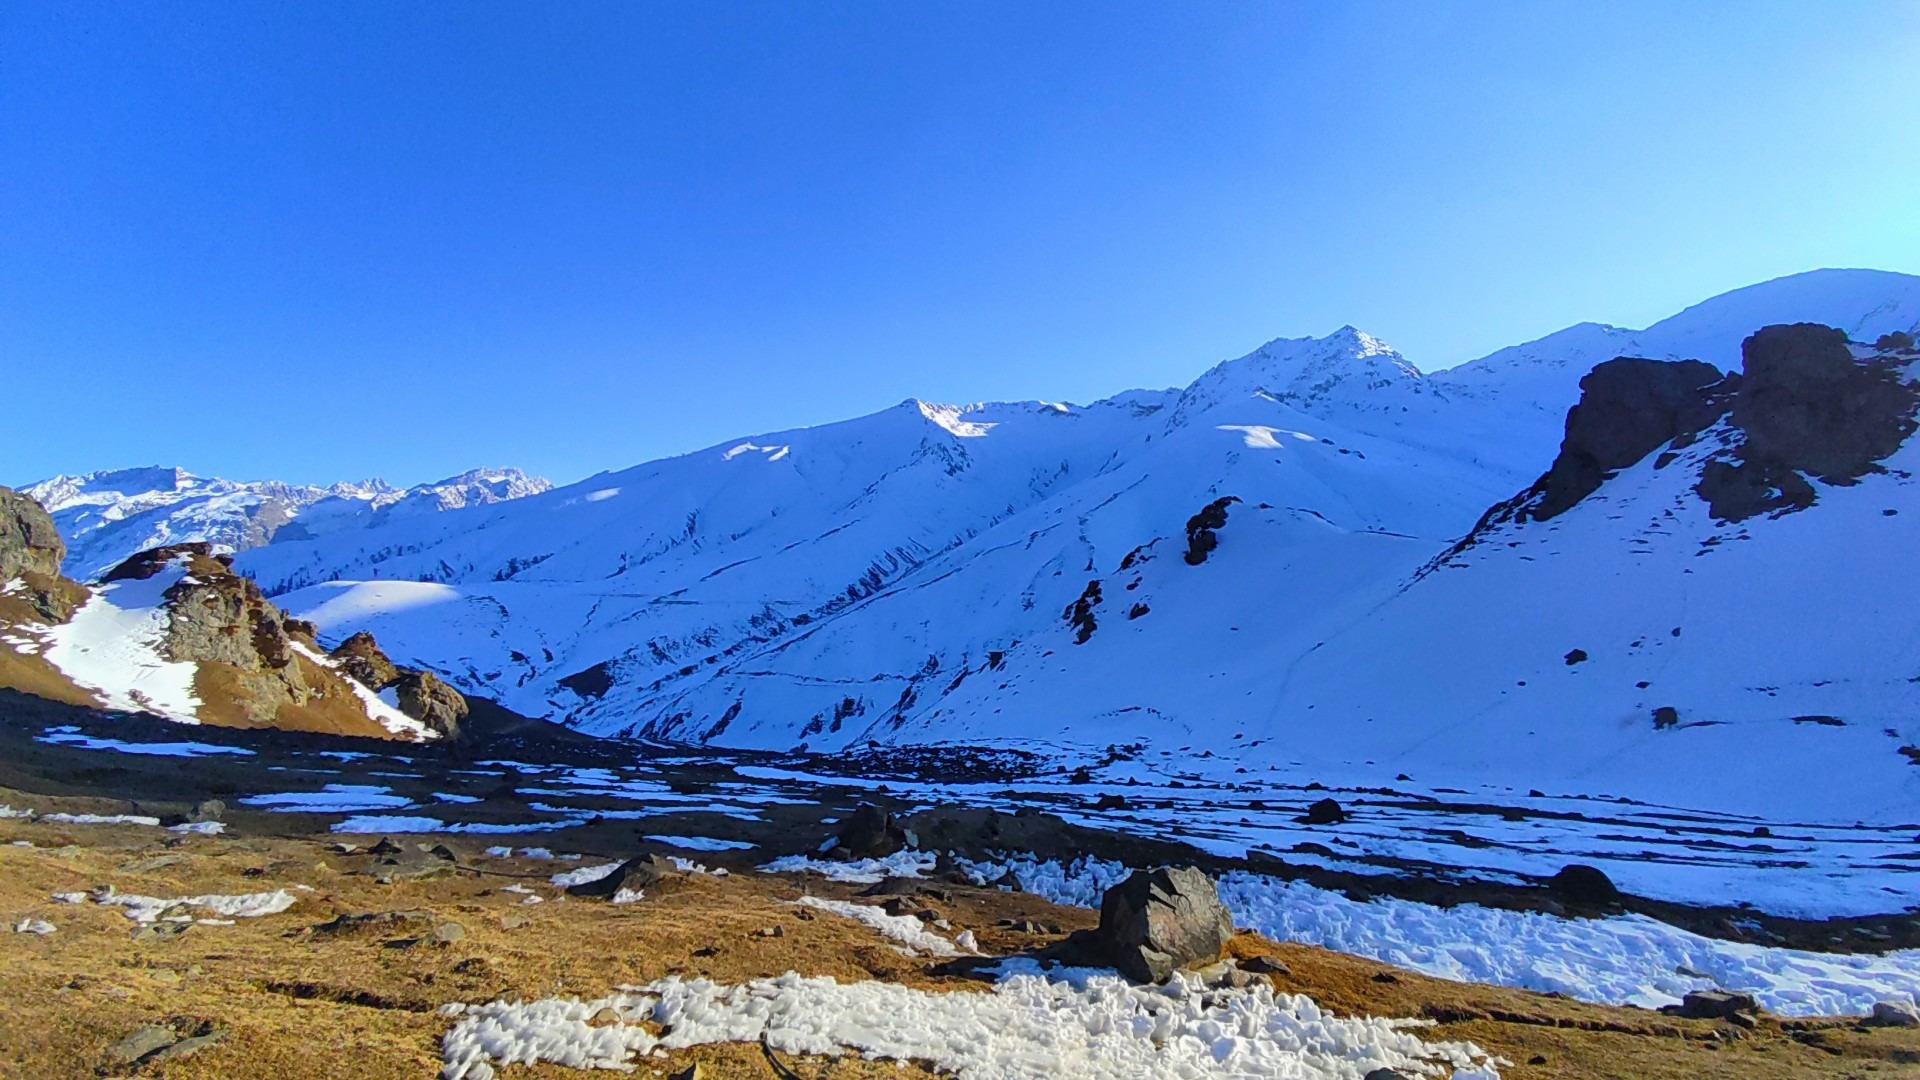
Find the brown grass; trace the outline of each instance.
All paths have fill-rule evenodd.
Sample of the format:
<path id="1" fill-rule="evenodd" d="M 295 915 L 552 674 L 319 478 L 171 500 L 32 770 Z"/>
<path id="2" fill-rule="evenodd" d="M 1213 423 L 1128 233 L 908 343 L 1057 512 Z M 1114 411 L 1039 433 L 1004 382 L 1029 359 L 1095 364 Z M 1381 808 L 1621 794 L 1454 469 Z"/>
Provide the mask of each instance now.
<path id="1" fill-rule="evenodd" d="M 617 986 L 678 974 L 734 982 L 791 970 L 845 980 L 881 979 L 928 989 L 978 993 L 983 985 L 900 954 L 859 924 L 785 903 L 807 890 L 844 897 L 850 890 L 816 880 L 747 873 L 673 881 L 632 906 L 562 898 L 544 880 L 557 864 L 487 858 L 485 842 L 443 837 L 469 869 L 441 878 L 382 885 L 360 872 L 367 859 L 337 855 L 317 841 L 265 837 L 164 840 L 156 830 L 133 827 L 67 827 L 0 821 L 0 918 L 43 917 L 60 928 L 49 937 L 0 933 L 0 1075 L 38 1078 L 91 1077 L 105 1047 L 140 1024 L 183 1015 L 211 1020 L 228 1034 L 214 1047 L 151 1072 L 166 1078 L 256 1077 L 367 1080 L 436 1075 L 439 1038 L 450 1022 L 431 1011 L 442 1002 L 605 994 Z M 1920 1076 L 1920 1034 L 1854 1031 L 1847 1023 L 1797 1034 L 1768 1019 L 1754 1032 L 1502 988 L 1441 981 L 1312 947 L 1277 943 L 1249 934 L 1234 939 L 1232 952 L 1278 956 L 1292 971 L 1275 979 L 1278 989 L 1309 994 L 1336 1013 L 1436 1017 L 1431 1039 L 1471 1039 L 1516 1063 L 1505 1077 L 1762 1079 Z M 113 909 L 52 903 L 49 894 L 103 883 L 154 895 L 260 891 L 299 884 L 312 886 L 292 911 L 227 927 L 196 927 L 173 941 L 133 942 L 130 922 Z M 1001 918 L 1033 918 L 1069 930 L 1092 925 L 1095 913 L 992 890 L 956 889 L 950 902 L 930 902 L 959 928 L 973 928 L 989 952 L 1015 952 L 1050 940 L 998 928 Z M 309 929 L 340 914 L 409 910 L 462 923 L 466 939 L 444 946 L 389 947 L 405 928 L 326 936 Z M 775 1077 L 758 1047 L 723 1045 L 642 1063 L 641 1077 L 700 1061 L 718 1077 Z M 927 1071 L 849 1059 L 790 1063 L 803 1077 L 925 1077 Z M 545 1066 L 503 1070 L 507 1077 L 583 1077 L 583 1073 Z M 530 905 L 499 887 L 517 881 L 536 887 L 548 902 Z M 141 871 L 137 861 L 157 855 L 185 855 L 180 863 Z"/>

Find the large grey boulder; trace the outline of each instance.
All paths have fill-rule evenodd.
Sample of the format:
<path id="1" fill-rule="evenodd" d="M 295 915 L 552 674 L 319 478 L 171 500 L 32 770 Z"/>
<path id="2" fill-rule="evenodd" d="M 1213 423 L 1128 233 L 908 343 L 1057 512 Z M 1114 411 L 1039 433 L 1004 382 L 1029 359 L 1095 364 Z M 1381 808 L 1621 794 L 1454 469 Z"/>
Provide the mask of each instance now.
<path id="1" fill-rule="evenodd" d="M 32 498 L 8 488 L 0 486 L 0 585 L 31 573 L 53 577 L 59 575 L 61 562 L 65 555 L 65 545 L 48 513 Z"/>
<path id="2" fill-rule="evenodd" d="M 1178 969 L 1207 965 L 1219 959 L 1223 947 L 1233 934 L 1232 919 L 1207 875 L 1195 867 L 1182 867 L 1135 871 L 1125 882 L 1108 890 L 1102 901 L 1100 926 L 1096 934 L 1101 951 L 1122 974 L 1138 982 L 1164 982 Z"/>
<path id="3" fill-rule="evenodd" d="M 469 713 L 469 706 L 464 696 L 430 672 L 405 670 L 394 685 L 397 703 L 400 711 L 450 740 L 457 739 L 460 733 L 460 724 Z"/>

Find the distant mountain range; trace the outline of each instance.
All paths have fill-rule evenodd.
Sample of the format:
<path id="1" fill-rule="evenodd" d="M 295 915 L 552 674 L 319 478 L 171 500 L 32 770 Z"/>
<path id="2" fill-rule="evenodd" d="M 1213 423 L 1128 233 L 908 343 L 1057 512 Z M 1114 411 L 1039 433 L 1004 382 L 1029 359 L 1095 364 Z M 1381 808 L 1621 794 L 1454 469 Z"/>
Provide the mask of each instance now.
<path id="1" fill-rule="evenodd" d="M 181 469 L 156 466 L 53 477 L 21 489 L 49 511 L 70 547 L 64 570 L 71 576 L 90 581 L 138 551 L 161 545 L 205 541 L 233 551 L 246 550 L 285 536 L 309 539 L 336 529 L 361 527 L 419 513 L 495 503 L 549 490 L 552 484 L 516 469 L 482 469 L 401 490 L 377 479 L 318 486 L 203 478 Z"/>
<path id="2" fill-rule="evenodd" d="M 1092 746 L 1112 763 L 1161 751 L 1287 764 L 1332 783 L 1506 783 L 1702 806 L 1909 821 L 1920 784 L 1920 580 L 1910 391 L 1917 358 L 1900 336 L 1920 329 L 1920 277 L 1826 269 L 1719 295 L 1640 331 L 1585 323 L 1432 375 L 1360 329 L 1270 342 L 1179 389 L 1129 391 L 1085 406 L 1042 402 L 942 405 L 914 400 L 845 422 L 752 436 L 550 490 L 534 481 L 417 513 L 387 493 L 358 488 L 308 497 L 256 540 L 235 511 L 237 569 L 330 640 L 370 629 L 396 660 L 441 672 L 464 690 L 586 731 L 764 748 L 991 741 Z M 185 499 L 145 505 L 164 484 L 92 479 L 119 525 L 153 514 L 170 529 L 202 528 Z M 47 482 L 61 529 L 89 552 L 107 517 Z M 1824 445 L 1852 447 L 1847 461 L 1820 457 Z"/>

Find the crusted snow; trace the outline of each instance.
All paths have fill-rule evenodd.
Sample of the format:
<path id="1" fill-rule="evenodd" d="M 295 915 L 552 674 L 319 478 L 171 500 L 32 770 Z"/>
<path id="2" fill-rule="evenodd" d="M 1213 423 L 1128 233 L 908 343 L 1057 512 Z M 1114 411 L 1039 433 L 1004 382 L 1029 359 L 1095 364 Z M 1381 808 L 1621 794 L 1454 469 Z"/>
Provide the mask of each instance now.
<path id="1" fill-rule="evenodd" d="M 102 905 L 119 907 L 127 918 L 142 924 L 151 924 L 164 918 L 177 921 L 192 920 L 193 916 L 175 911 L 182 908 L 198 908 L 229 919 L 259 917 L 283 912 L 293 906 L 298 897 L 286 889 L 250 894 L 211 894 L 178 898 L 165 898 L 117 892 L 111 885 L 88 893 L 54 893 L 54 899 L 71 903 L 79 903 L 89 900 Z"/>
<path id="2" fill-rule="evenodd" d="M 406 808 L 412 805 L 412 799 L 391 794 L 391 788 L 378 785 L 329 783 L 319 792 L 268 793 L 239 799 L 243 805 L 271 808 L 280 812 L 325 813 Z"/>
<path id="3" fill-rule="evenodd" d="M 67 623 L 35 628 L 44 640 L 43 657 L 77 685 L 94 692 L 108 708 L 130 711 L 148 711 L 179 722 L 198 723 L 199 702 L 193 687 L 197 664 L 164 659 L 160 649 L 170 620 L 163 594 L 186 575 L 184 567 L 176 563 L 143 580 L 123 580 L 95 588 Z"/>
<path id="4" fill-rule="evenodd" d="M 612 874 L 622 866 L 625 862 L 617 861 L 600 865 L 583 867 L 555 874 L 549 878 L 551 884 L 562 887 L 571 887 L 600 880 Z"/>
<path id="5" fill-rule="evenodd" d="M 136 743 L 110 738 L 90 736 L 79 732 L 78 728 L 63 726 L 49 729 L 35 737 L 36 741 L 53 744 L 74 746 L 86 749 L 109 750 L 135 755 L 189 757 L 224 754 L 239 756 L 253 756 L 255 752 L 249 749 L 187 741 Z"/>
<path id="6" fill-rule="evenodd" d="M 1496 1080 L 1498 1063 L 1471 1042 L 1423 1042 L 1416 1033 L 1431 1021 L 1332 1017 L 1306 996 L 1279 994 L 1263 983 L 1244 990 L 1207 992 L 1179 977 L 1163 987 L 1136 987 L 1109 975 L 1051 978 L 1030 965 L 1012 964 L 989 992 L 928 992 L 883 982 L 838 983 L 830 977 L 806 978 L 793 973 L 732 986 L 673 977 L 594 1000 L 563 998 L 442 1007 L 456 1022 L 443 1039 L 443 1080 L 492 1080 L 495 1065 L 549 1062 L 576 1068 L 631 1069 L 635 1055 L 723 1042 L 761 1042 L 783 1053 L 923 1061 L 962 1080 L 1037 1080 L 1065 1076 L 1095 1080 L 1194 1080 L 1213 1077 L 1361 1080 L 1373 1069 L 1397 1068 L 1415 1075 Z M 603 1009 L 612 1009 L 624 1023 L 594 1027 L 588 1021 Z M 648 1020 L 662 1027 L 658 1038 L 640 1025 Z"/>

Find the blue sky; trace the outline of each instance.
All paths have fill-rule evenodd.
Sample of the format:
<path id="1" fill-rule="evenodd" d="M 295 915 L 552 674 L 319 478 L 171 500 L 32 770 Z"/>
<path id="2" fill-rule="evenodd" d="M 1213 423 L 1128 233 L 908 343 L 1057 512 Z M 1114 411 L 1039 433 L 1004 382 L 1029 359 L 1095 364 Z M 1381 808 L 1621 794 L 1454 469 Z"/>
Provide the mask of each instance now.
<path id="1" fill-rule="evenodd" d="M 1586 318 L 1639 326 L 1724 289 L 1823 265 L 1920 271 L 1920 97 L 1910 87 L 1920 3 L 899 4 L 20 4 L 0 6 L 0 378 L 9 402 L 0 480 L 159 462 L 219 475 L 315 482 L 376 474 L 411 483 L 482 464 L 517 464 L 564 481 L 745 434 L 855 416 L 907 398 L 1088 400 L 1129 386 L 1177 384 L 1268 339 L 1359 325 L 1435 369 Z"/>

